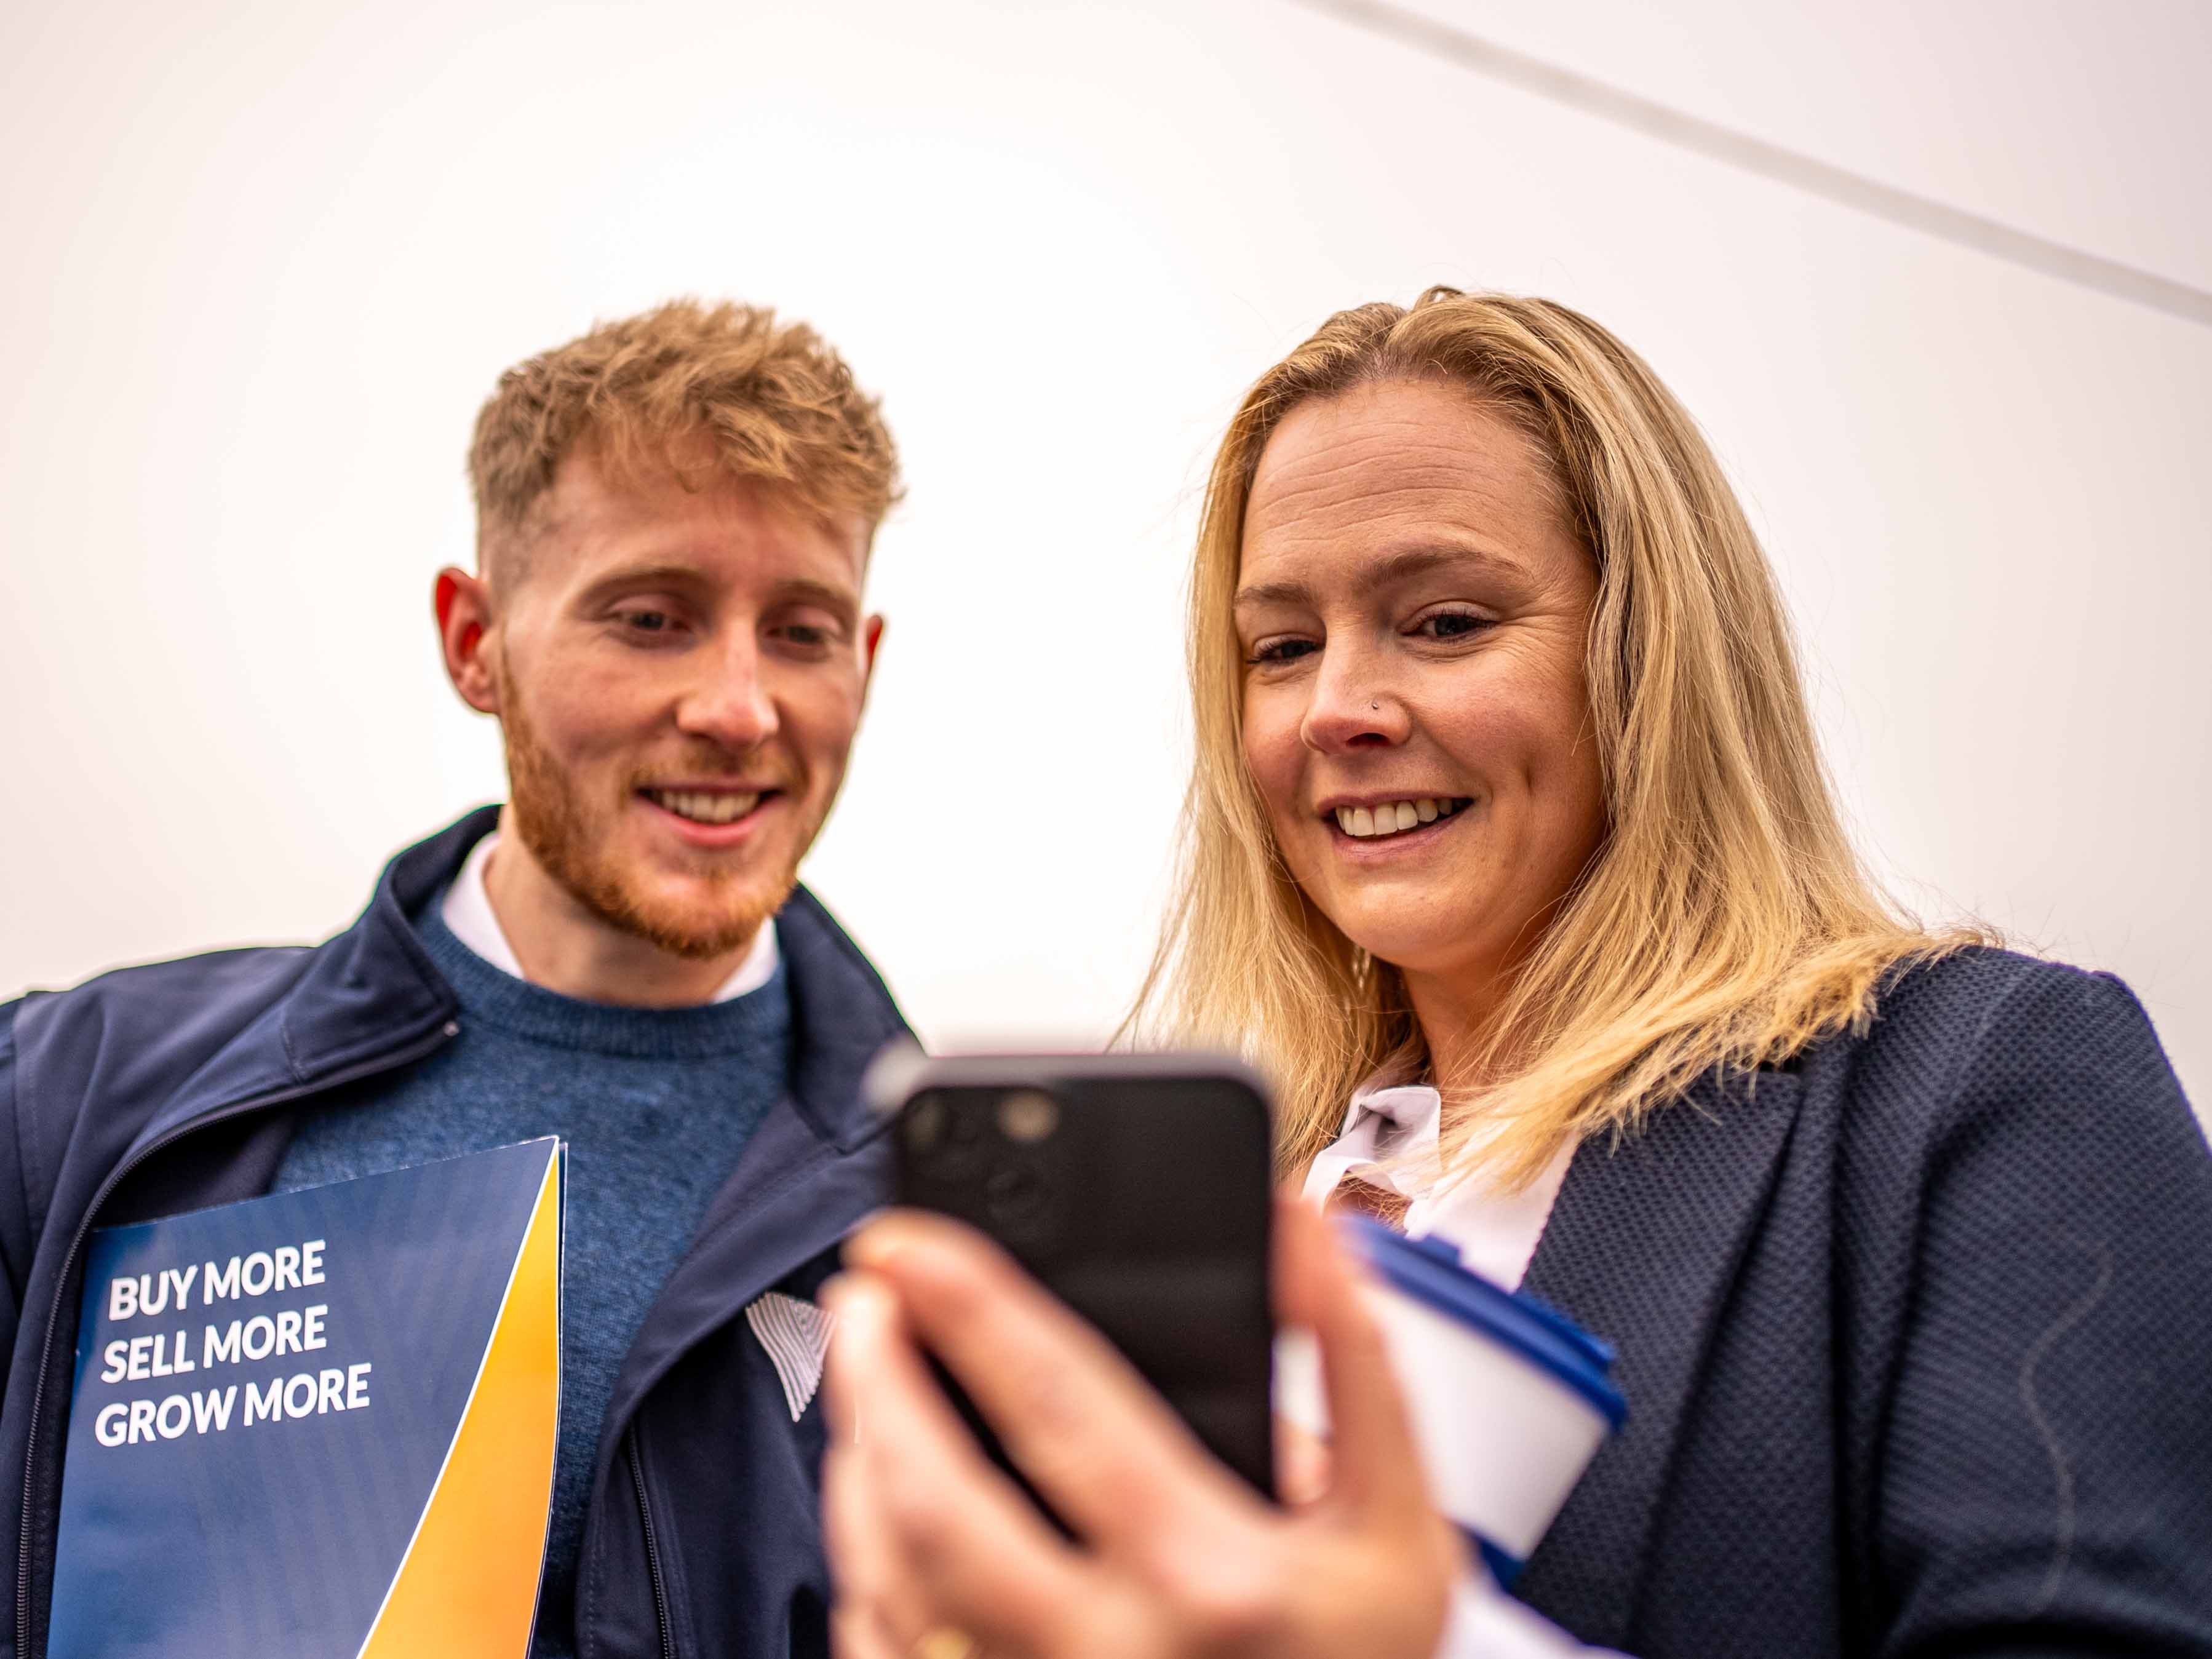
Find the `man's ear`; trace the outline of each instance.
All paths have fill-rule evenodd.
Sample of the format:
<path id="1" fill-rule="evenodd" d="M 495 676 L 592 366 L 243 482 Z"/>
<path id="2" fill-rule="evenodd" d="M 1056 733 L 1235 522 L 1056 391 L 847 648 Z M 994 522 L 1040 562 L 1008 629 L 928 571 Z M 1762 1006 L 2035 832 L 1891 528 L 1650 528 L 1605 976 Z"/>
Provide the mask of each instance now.
<path id="1" fill-rule="evenodd" d="M 863 656 L 864 659 L 863 707 L 866 702 L 868 688 L 872 684 L 878 652 L 885 627 L 885 620 L 882 615 L 871 615 L 863 623 Z"/>
<path id="2" fill-rule="evenodd" d="M 439 573 L 434 587 L 434 603 L 444 665 L 450 681 L 465 702 L 479 712 L 498 714 L 498 677 L 489 653 L 496 647 L 489 637 L 494 623 L 489 590 L 482 577 L 449 565 Z"/>

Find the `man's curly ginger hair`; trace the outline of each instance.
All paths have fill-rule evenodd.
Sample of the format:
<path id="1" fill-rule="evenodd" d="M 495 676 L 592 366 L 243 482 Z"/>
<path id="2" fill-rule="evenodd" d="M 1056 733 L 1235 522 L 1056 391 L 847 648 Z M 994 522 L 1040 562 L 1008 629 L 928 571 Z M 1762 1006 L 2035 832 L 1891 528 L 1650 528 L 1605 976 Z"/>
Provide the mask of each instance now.
<path id="1" fill-rule="evenodd" d="M 810 517 L 824 522 L 858 520 L 867 537 L 901 495 L 896 451 L 874 399 L 861 392 L 843 359 L 804 322 L 780 322 L 769 308 L 682 298 L 629 318 L 599 324 L 580 337 L 534 356 L 505 372 L 477 418 L 468 466 L 477 511 L 479 559 L 491 558 L 527 532 L 563 460 L 582 443 L 607 471 L 630 478 L 659 469 L 691 489 L 726 477 L 762 483 Z"/>

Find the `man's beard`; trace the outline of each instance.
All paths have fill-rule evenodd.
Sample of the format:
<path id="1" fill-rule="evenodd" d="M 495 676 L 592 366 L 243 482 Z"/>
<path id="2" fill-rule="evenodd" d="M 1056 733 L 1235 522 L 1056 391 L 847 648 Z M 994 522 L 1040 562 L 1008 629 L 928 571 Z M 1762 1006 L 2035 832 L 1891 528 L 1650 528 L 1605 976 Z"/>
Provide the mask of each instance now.
<path id="1" fill-rule="evenodd" d="M 500 715 L 510 786 L 509 811 L 515 832 L 544 870 L 579 902 L 609 925 L 685 959 L 708 960 L 733 952 L 753 939 L 761 926 L 781 908 L 797 883 L 796 859 L 762 888 L 747 882 L 758 870 L 727 870 L 716 882 L 726 896 L 693 907 L 657 902 L 632 881 L 618 858 L 609 855 L 605 825 L 595 835 L 591 817 L 569 777 L 536 738 L 514 682 L 501 666 Z M 733 771 L 731 757 L 718 750 L 701 749 L 692 757 L 696 770 L 711 774 Z M 618 816 L 635 788 L 652 781 L 641 775 L 630 780 L 612 810 Z M 803 853 L 818 826 L 811 826 L 798 841 L 797 853 Z M 799 797 L 798 780 L 793 779 L 787 799 Z"/>

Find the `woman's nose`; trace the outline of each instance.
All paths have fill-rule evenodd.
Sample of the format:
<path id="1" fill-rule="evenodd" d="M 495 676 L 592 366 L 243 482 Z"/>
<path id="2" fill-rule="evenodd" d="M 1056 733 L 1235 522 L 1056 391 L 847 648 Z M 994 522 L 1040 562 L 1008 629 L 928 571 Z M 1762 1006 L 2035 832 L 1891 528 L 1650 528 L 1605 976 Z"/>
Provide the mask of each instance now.
<path id="1" fill-rule="evenodd" d="M 1410 720 L 1406 706 L 1388 683 L 1378 663 L 1361 654 L 1349 653 L 1331 663 L 1325 656 L 1301 726 L 1301 737 L 1309 748 L 1321 753 L 1338 753 L 1364 747 L 1388 748 L 1405 742 L 1410 732 Z"/>

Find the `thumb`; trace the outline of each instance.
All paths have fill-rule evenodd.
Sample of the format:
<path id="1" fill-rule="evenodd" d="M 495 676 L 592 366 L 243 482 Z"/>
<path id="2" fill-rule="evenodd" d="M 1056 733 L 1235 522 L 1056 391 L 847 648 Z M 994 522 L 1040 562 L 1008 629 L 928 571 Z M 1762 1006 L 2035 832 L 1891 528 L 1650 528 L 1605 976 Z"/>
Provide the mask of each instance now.
<path id="1" fill-rule="evenodd" d="M 1367 1302 L 1367 1274 L 1352 1259 L 1334 1228 L 1310 1206 L 1287 1199 L 1278 1205 L 1279 1306 L 1283 1321 L 1310 1329 L 1320 1350 L 1332 1429 L 1334 1471 L 1328 1504 L 1360 1514 L 1425 1514 L 1431 1506 L 1411 1420 L 1385 1336 Z"/>

